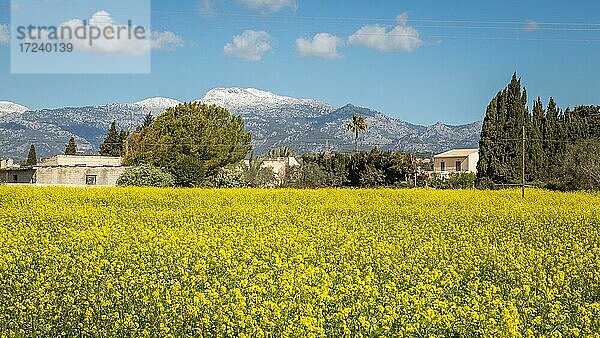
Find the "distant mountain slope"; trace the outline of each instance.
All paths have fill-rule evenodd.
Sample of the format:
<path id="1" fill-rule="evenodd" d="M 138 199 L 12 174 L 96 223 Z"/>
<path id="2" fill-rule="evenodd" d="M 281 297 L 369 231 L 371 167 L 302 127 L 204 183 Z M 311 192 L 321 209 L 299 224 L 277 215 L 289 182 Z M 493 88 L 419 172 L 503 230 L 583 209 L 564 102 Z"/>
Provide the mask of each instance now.
<path id="1" fill-rule="evenodd" d="M 139 126 L 148 112 L 156 116 L 165 110 L 164 104 L 178 102 L 167 99 L 163 100 L 143 101 L 139 103 L 123 104 L 111 104 L 98 106 L 76 107 L 30 111 L 18 114 L 13 113 L 0 117 L 0 157 L 8 156 L 22 159 L 26 154 L 31 144 L 35 144 L 38 156 L 50 156 L 64 152 L 64 146 L 71 137 L 75 137 L 80 152 L 95 153 L 103 140 L 112 121 L 116 121 L 119 127 L 129 130 L 133 130 Z"/>
<path id="2" fill-rule="evenodd" d="M 377 148 L 395 150 L 440 152 L 453 148 L 477 148 L 482 122 L 461 126 L 451 126 L 439 123 L 429 127 L 412 124 L 388 116 L 370 109 L 349 104 L 338 109 L 328 104 L 310 99 L 297 99 L 250 88 L 215 88 L 198 101 L 225 107 L 233 113 L 242 116 L 248 130 L 252 132 L 255 145 L 255 153 L 264 153 L 277 146 L 289 146 L 297 152 L 348 151 L 354 149 L 352 136 L 346 130 L 345 124 L 355 112 L 366 117 L 369 129 L 361 135 L 361 149 Z M 166 98 L 152 98 L 134 103 L 29 111 L 25 108 L 0 115 L 0 157 L 24 158 L 31 144 L 36 144 L 39 156 L 50 156 L 62 152 L 69 137 L 76 137 L 79 150 L 89 153 L 96 152 L 113 120 L 122 128 L 132 130 L 139 126 L 148 113 L 156 115 L 181 102 Z"/>

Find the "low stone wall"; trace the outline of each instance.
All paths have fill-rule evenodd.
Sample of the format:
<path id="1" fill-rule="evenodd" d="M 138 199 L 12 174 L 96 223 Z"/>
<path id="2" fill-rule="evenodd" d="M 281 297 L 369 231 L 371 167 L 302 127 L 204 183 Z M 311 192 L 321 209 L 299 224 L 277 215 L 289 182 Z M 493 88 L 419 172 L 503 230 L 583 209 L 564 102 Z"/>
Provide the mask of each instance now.
<path id="1" fill-rule="evenodd" d="M 120 176 L 127 168 L 125 167 L 38 167 L 36 174 L 36 184 L 43 186 L 115 186 L 117 180 Z"/>

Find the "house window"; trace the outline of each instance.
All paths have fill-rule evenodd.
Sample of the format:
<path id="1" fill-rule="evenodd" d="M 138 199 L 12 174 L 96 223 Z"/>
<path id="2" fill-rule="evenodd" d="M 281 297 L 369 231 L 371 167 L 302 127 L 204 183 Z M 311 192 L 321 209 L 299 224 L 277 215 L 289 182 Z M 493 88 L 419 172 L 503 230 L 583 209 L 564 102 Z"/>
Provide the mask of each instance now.
<path id="1" fill-rule="evenodd" d="M 18 175 L 14 174 L 16 175 L 13 175 L 13 181 L 14 183 L 18 183 Z"/>
<path id="2" fill-rule="evenodd" d="M 460 161 L 456 161 L 456 171 L 458 172 L 462 172 L 462 162 Z"/>
<path id="3" fill-rule="evenodd" d="M 440 165 L 441 171 L 445 171 L 446 169 L 446 165 L 444 161 L 442 161 Z"/>
<path id="4" fill-rule="evenodd" d="M 97 183 L 97 176 L 95 175 L 86 175 L 86 185 L 96 185 Z"/>

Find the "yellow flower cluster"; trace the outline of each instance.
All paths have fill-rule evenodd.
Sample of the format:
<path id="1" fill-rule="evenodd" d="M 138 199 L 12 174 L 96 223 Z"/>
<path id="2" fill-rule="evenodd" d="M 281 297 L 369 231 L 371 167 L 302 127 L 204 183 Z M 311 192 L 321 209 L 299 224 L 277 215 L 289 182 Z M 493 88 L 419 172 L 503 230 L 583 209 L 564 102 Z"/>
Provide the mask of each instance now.
<path id="1" fill-rule="evenodd" d="M 0 187 L 0 336 L 182 337 L 186 336 L 281 337 L 415 337 L 600 337 L 600 194 L 572 194 L 532 191 L 524 202 L 519 191 L 340 190 L 190 190 L 137 188 L 91 189 Z"/>

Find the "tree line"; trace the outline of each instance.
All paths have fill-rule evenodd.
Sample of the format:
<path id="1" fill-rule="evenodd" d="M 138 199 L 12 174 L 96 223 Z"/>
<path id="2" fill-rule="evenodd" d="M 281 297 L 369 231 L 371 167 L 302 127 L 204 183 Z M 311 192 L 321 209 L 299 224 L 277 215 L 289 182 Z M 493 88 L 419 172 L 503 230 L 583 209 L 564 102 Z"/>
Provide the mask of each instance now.
<path id="1" fill-rule="evenodd" d="M 523 138 L 525 139 L 525 176 L 526 182 L 544 187 L 565 189 L 594 188 L 571 179 L 576 175 L 575 171 L 594 164 L 593 160 L 585 161 L 578 160 L 573 156 L 579 152 L 590 154 L 595 149 L 586 149 L 580 145 L 593 143 L 600 138 L 600 106 L 581 106 L 563 109 L 559 108 L 554 99 L 550 98 L 547 106 L 538 96 L 529 112 L 527 90 L 521 86 L 521 80 L 515 73 L 507 87 L 497 93 L 488 106 L 482 128 L 480 144 L 480 160 L 478 164 L 478 177 L 480 185 L 501 184 L 519 184 L 522 178 Z M 570 185 L 564 185 L 567 180 Z"/>

